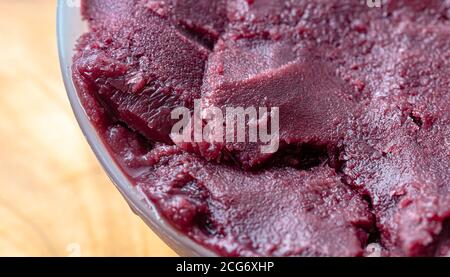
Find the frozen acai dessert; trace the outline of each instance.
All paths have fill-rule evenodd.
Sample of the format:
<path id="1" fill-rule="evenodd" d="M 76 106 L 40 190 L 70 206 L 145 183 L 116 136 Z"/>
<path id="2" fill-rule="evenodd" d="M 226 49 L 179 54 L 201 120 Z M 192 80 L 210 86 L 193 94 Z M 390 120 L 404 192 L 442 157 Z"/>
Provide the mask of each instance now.
<path id="1" fill-rule="evenodd" d="M 73 65 L 73 79 L 85 111 L 122 170 L 168 222 L 193 240 L 220 255 L 231 256 L 450 256 L 450 0 L 385 0 L 378 8 L 361 0 L 83 0 L 81 10 L 90 30 L 79 39 Z M 278 108 L 278 115 L 266 114 L 268 124 L 278 122 L 277 147 L 270 151 L 261 151 L 262 142 L 174 141 L 173 128 L 177 121 L 171 113 L 179 107 L 194 113 L 196 103 L 221 111 L 231 107 L 257 107 Z M 200 124 L 205 126 L 208 120 L 202 117 Z"/>

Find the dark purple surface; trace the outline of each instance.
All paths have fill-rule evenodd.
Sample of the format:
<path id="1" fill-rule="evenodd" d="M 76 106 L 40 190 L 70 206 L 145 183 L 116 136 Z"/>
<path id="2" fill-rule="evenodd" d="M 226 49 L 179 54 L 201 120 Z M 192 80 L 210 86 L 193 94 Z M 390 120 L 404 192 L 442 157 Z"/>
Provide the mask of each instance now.
<path id="1" fill-rule="evenodd" d="M 87 113 L 123 170 L 174 226 L 195 240 L 222 255 L 331 256 L 363 256 L 368 245 L 379 245 L 382 256 L 449 256 L 450 175 L 450 2 L 438 0 L 386 1 L 382 9 L 368 8 L 364 1 L 246 0 L 210 1 L 84 0 L 82 11 L 92 30 L 80 39 L 73 67 L 75 84 Z M 281 148 L 276 154 L 261 155 L 257 144 L 189 145 L 174 146 L 169 136 L 173 122 L 170 118 L 170 110 L 181 105 L 193 109 L 193 99 L 201 98 L 204 106 L 280 106 Z"/>

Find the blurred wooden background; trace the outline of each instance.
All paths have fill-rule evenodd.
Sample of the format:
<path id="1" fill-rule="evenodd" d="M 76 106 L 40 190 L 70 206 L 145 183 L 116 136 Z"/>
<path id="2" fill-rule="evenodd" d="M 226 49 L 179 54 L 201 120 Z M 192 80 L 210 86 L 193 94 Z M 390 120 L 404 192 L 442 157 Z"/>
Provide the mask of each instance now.
<path id="1" fill-rule="evenodd" d="M 56 0 L 0 0 L 0 256 L 83 256 L 175 256 L 173 252 L 150 231 L 132 212 L 103 172 L 84 139 L 70 108 L 65 92 L 59 70 L 56 45 L 55 22 Z"/>

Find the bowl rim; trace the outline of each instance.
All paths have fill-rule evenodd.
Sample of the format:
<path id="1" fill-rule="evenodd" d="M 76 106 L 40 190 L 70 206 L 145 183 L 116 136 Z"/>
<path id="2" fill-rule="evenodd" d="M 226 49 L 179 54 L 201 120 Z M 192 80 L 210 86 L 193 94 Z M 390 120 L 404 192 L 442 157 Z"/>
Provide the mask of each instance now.
<path id="1" fill-rule="evenodd" d="M 132 211 L 142 219 L 157 235 L 161 239 L 180 256 L 205 256 L 212 257 L 217 255 L 178 230 L 162 217 L 153 203 L 149 201 L 139 189 L 133 186 L 131 182 L 111 156 L 96 130 L 89 119 L 87 114 L 80 101 L 72 79 L 72 71 L 71 69 L 76 40 L 84 31 L 80 29 L 75 40 L 67 38 L 67 28 L 72 27 L 67 17 L 71 16 L 81 20 L 80 5 L 74 5 L 81 0 L 58 0 L 57 7 L 56 25 L 58 52 L 61 71 L 66 91 L 74 114 L 83 134 L 95 155 L 112 182 L 126 200 Z"/>

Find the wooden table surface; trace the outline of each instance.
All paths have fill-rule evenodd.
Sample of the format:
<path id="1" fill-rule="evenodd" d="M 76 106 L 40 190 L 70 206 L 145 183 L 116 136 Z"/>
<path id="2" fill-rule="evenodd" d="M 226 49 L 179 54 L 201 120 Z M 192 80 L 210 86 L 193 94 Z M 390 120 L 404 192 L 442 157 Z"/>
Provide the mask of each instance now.
<path id="1" fill-rule="evenodd" d="M 55 33 L 55 20 L 56 0 L 0 0 L 0 256 L 172 256 L 176 255 L 134 215 L 104 173 L 83 137 L 70 108 L 62 82 L 58 63 Z"/>

